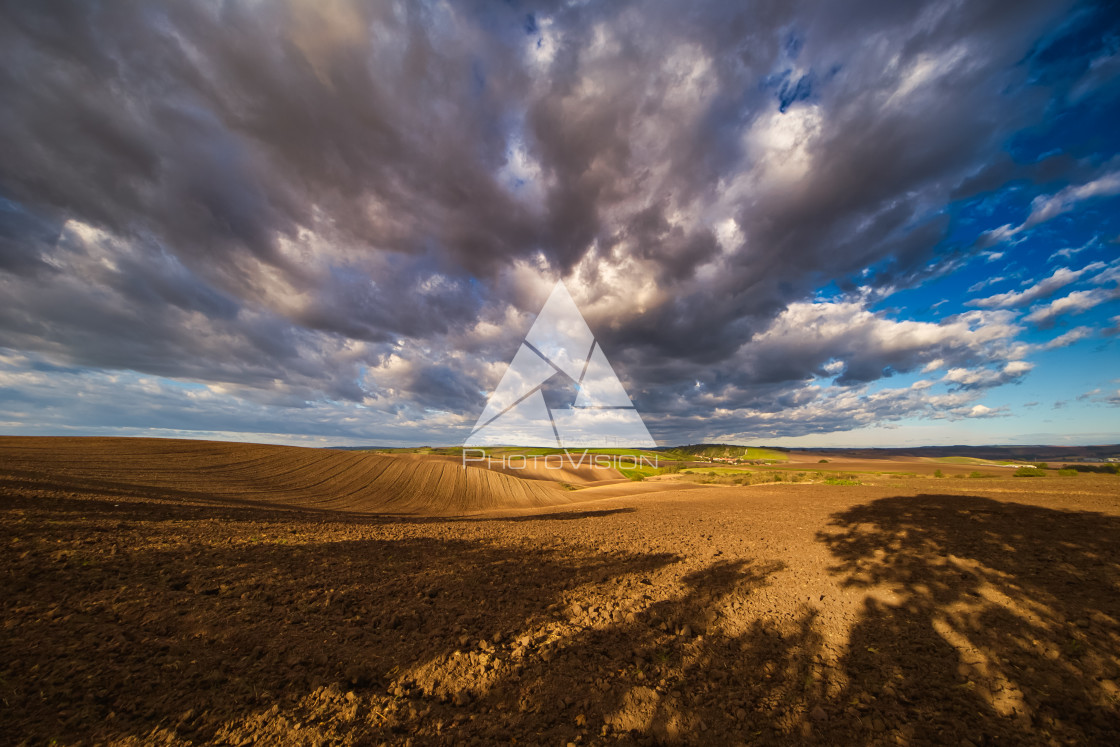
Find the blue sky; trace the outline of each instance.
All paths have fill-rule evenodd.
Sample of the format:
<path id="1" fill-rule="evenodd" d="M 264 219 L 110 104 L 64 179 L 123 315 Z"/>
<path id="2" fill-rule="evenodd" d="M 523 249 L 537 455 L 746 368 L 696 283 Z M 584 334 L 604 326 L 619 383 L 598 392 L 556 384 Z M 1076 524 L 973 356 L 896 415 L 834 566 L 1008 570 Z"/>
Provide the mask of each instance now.
<path id="1" fill-rule="evenodd" d="M 291 3 L 0 4 L 0 137 L 10 146 L 0 173 L 0 434 L 145 435 L 322 445 L 462 443 L 557 280 L 563 280 L 660 444 L 712 441 L 803 446 L 1120 442 L 1120 14 L 1107 2 L 749 3 L 509 2 Z"/>

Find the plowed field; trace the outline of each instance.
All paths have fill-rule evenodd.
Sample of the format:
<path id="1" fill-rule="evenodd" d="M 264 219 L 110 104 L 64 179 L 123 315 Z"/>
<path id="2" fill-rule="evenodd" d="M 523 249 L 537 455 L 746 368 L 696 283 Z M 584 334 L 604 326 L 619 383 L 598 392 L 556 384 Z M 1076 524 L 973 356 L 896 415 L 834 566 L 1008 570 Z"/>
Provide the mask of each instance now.
<path id="1" fill-rule="evenodd" d="M 248 501 L 255 506 L 267 505 L 354 512 L 460 514 L 490 509 L 540 507 L 570 502 L 571 496 L 554 482 L 521 480 L 495 471 L 463 467 L 460 460 L 437 456 L 383 455 L 363 452 L 163 439 L 0 438 L 0 460 L 7 480 L 29 487 L 37 485 L 49 490 L 90 492 L 108 497 L 151 499 L 207 503 Z M 579 476 L 565 472 L 565 477 L 578 481 Z"/>
<path id="2" fill-rule="evenodd" d="M 1120 744 L 1120 476 L 1099 474 L 937 478 L 918 465 L 860 459 L 859 484 L 789 483 L 722 485 L 660 479 L 570 490 L 546 481 L 468 468 L 444 459 L 235 444 L 151 440 L 4 438 L 0 444 L 0 741 L 6 744 L 740 744 Z"/>

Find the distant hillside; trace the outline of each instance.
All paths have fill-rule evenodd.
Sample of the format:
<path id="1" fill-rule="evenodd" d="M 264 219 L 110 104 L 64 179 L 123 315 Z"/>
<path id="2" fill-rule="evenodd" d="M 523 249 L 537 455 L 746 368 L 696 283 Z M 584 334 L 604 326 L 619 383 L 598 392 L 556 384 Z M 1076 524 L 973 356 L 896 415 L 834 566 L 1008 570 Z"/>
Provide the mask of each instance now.
<path id="1" fill-rule="evenodd" d="M 790 453 L 807 453 L 833 457 L 870 458 L 911 457 L 944 458 L 955 457 L 1008 462 L 1052 462 L 1103 461 L 1120 458 L 1120 444 L 1085 446 L 1057 446 L 1037 445 L 1015 446 L 938 446 L 895 448 L 786 448 L 762 447 L 722 444 L 692 444 L 653 449 L 668 459 L 733 459 L 787 461 Z M 388 447 L 372 446 L 337 446 L 328 448 L 353 451 L 376 451 L 453 456 L 461 453 L 461 447 Z M 637 453 L 630 449 L 599 449 L 592 452 Z M 539 449 L 540 454 L 561 451 L 557 449 Z"/>
<path id="2" fill-rule="evenodd" d="M 925 457 L 929 458 L 966 457 L 995 461 L 1037 462 L 1100 461 L 1120 457 L 1120 444 L 1088 446 L 1058 446 L 1036 445 L 1014 446 L 939 446 L 900 448 L 882 448 L 790 449 L 791 452 L 802 452 L 858 458 L 882 458 L 896 456 Z"/>
<path id="3" fill-rule="evenodd" d="M 787 461 L 788 455 L 784 450 L 769 448 L 722 444 L 693 444 L 695 445 L 678 446 L 672 447 L 664 450 L 692 457 L 717 458 L 726 458 L 756 460 Z"/>

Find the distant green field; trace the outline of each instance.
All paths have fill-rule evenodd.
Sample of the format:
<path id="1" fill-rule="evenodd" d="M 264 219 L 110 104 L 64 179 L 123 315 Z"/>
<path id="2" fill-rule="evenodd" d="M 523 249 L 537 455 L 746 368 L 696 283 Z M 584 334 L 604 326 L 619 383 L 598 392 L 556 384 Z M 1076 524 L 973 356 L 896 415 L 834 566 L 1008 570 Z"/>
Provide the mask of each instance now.
<path id="1" fill-rule="evenodd" d="M 748 447 L 746 458 L 751 459 L 767 459 L 775 461 L 788 461 L 788 454 L 780 451 L 759 447 Z"/>
<path id="2" fill-rule="evenodd" d="M 1014 462 L 1000 461 L 995 461 L 971 457 L 954 456 L 948 457 L 935 457 L 930 460 L 938 463 L 976 465 L 987 466 L 1004 466 Z"/>
<path id="3" fill-rule="evenodd" d="M 625 456 L 640 456 L 652 459 L 656 457 L 662 460 L 666 459 L 668 453 L 655 451 L 638 449 L 614 448 L 596 448 L 585 450 L 592 454 L 601 454 Z M 582 453 L 585 449 L 573 449 L 567 450 L 573 453 Z"/>
<path id="4" fill-rule="evenodd" d="M 656 475 L 661 473 L 661 469 L 644 465 L 637 468 L 632 468 L 621 466 L 616 469 L 625 477 L 632 480 L 642 479 Z"/>
<path id="5" fill-rule="evenodd" d="M 488 455 L 494 456 L 507 455 L 516 455 L 537 456 L 546 455 L 558 452 L 560 450 L 544 447 L 493 447 L 484 449 Z"/>

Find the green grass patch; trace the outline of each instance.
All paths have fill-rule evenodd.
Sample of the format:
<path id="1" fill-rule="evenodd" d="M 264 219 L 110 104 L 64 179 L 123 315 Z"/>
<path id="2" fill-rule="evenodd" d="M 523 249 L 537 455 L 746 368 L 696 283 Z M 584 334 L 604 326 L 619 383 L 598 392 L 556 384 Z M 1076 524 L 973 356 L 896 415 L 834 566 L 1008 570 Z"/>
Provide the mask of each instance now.
<path id="1" fill-rule="evenodd" d="M 1014 477 L 1039 477 L 1046 476 L 1045 470 L 1035 467 L 1022 466 L 1015 470 L 1013 474 Z"/>
<path id="2" fill-rule="evenodd" d="M 637 468 L 623 466 L 617 467 L 619 472 L 628 479 L 636 481 L 640 481 L 661 473 L 661 469 L 643 465 Z"/>
<path id="3" fill-rule="evenodd" d="M 763 459 L 778 462 L 783 462 L 788 461 L 788 454 L 776 450 L 759 447 L 748 447 L 745 458 L 759 460 Z"/>
<path id="4" fill-rule="evenodd" d="M 839 485 L 854 486 L 863 484 L 859 480 L 846 477 L 832 477 L 824 479 L 824 483 L 830 485 Z"/>

